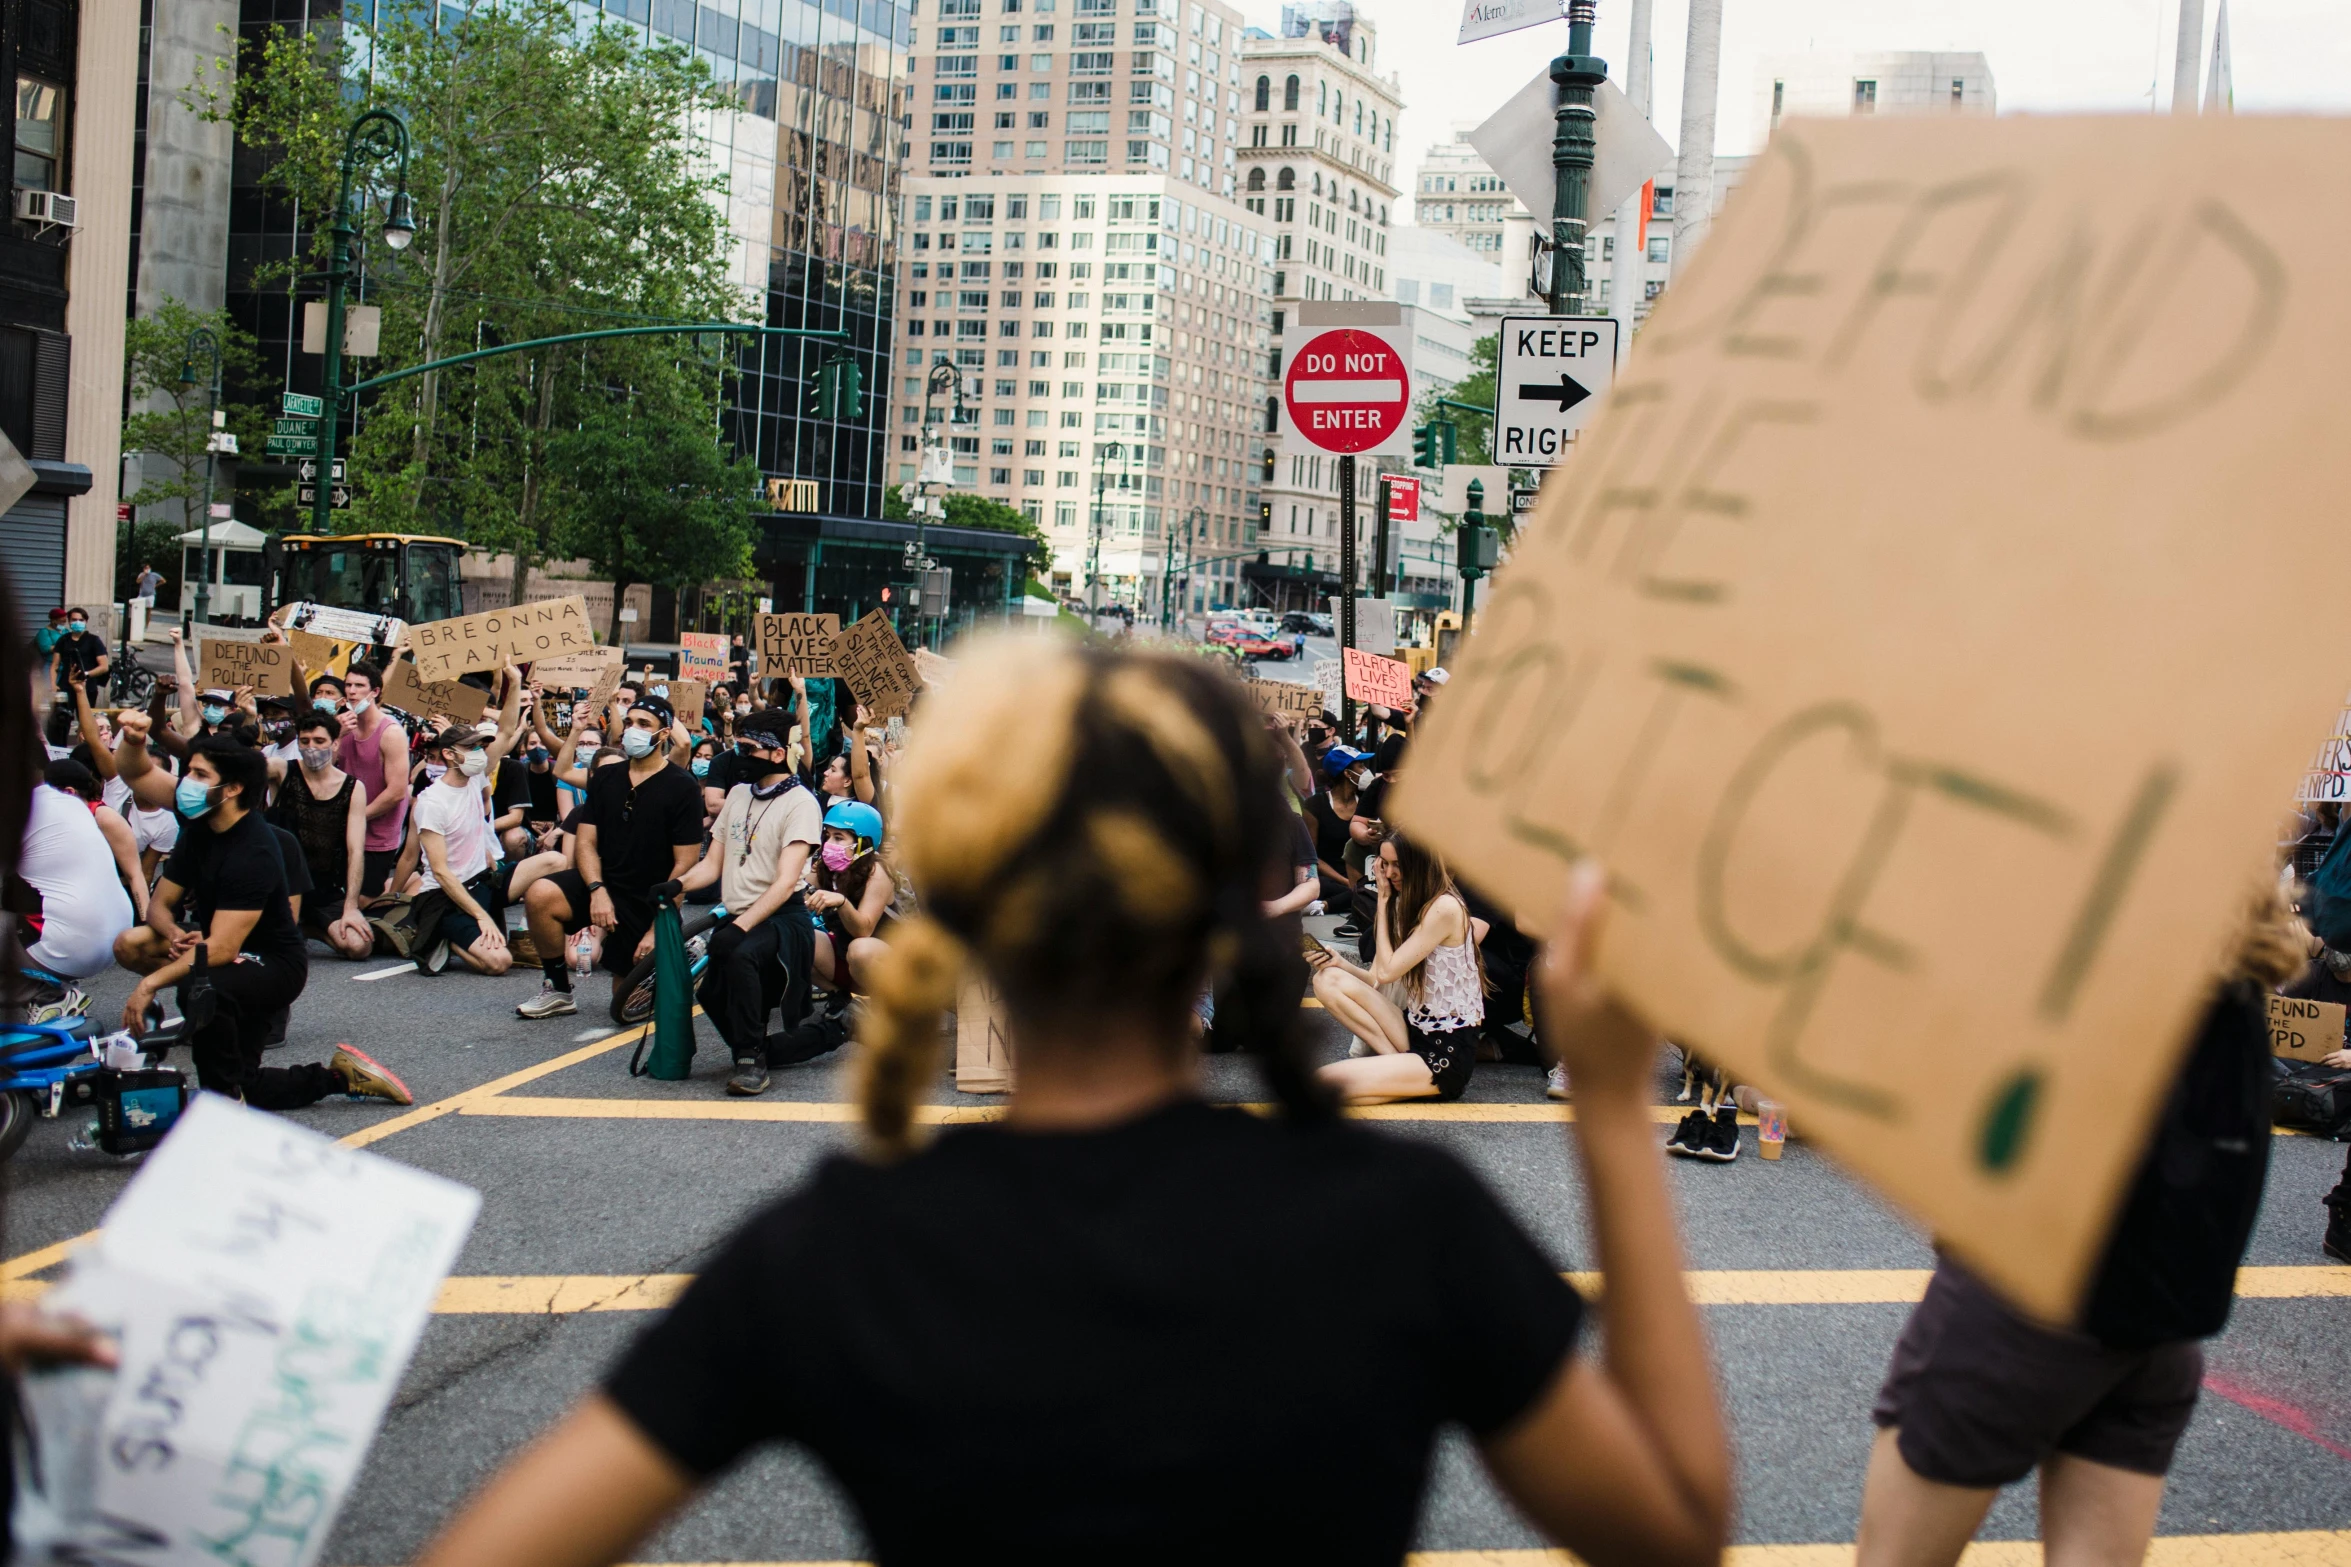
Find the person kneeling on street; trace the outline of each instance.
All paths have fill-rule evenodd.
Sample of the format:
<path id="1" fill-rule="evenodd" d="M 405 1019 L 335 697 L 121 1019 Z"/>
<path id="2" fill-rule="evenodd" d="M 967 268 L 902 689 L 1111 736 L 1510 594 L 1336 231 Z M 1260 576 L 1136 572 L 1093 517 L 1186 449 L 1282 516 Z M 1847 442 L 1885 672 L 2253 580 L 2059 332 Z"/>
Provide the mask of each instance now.
<path id="1" fill-rule="evenodd" d="M 787 1026 L 805 1012 L 814 939 L 800 884 L 812 851 L 824 836 L 819 801 L 788 769 L 788 714 L 774 709 L 745 720 L 735 770 L 738 780 L 727 792 L 707 848 L 698 863 L 677 880 L 653 890 L 667 898 L 717 883 L 731 920 L 712 932 L 699 1000 L 732 1052 L 735 1068 L 726 1088 L 731 1095 L 756 1095 L 768 1087 L 766 1019 L 781 1004 Z"/>
<path id="2" fill-rule="evenodd" d="M 518 1015 L 535 1020 L 576 1013 L 564 951 L 565 936 L 592 925 L 606 933 L 599 962 L 617 977 L 652 951 L 653 890 L 663 882 L 681 879 L 700 855 L 704 808 L 698 781 L 669 757 L 675 715 L 666 699 L 648 694 L 633 699 L 619 739 L 627 764 L 594 768 L 586 783 L 584 802 L 576 818 L 574 867 L 531 883 L 523 899 L 545 979 L 540 995 L 517 1006 Z"/>
<path id="3" fill-rule="evenodd" d="M 329 1062 L 277 1069 L 260 1065 L 266 1040 L 306 985 L 308 955 L 290 904 L 279 838 L 247 803 L 260 801 L 268 774 L 262 753 L 223 737 L 197 741 L 175 801 L 185 829 L 150 900 L 148 927 L 127 933 L 116 949 L 125 965 L 144 975 L 125 1003 L 120 1023 L 136 1037 L 146 1034 L 149 1010 L 166 987 L 176 986 L 200 1087 L 273 1111 L 301 1108 L 338 1093 L 408 1104 L 412 1097 L 402 1081 L 361 1052 L 339 1044 Z M 175 923 L 183 907 L 191 913 L 191 929 Z"/>
<path id="4" fill-rule="evenodd" d="M 437 780 L 417 791 L 413 818 L 423 862 L 421 892 L 414 907 L 420 973 L 442 973 L 453 954 L 474 973 L 504 975 L 513 964 L 504 929 L 504 883 L 488 813 L 487 784 L 520 736 L 520 674 L 510 666 L 506 672 L 506 696 L 498 722 L 454 726 L 444 734 L 443 747 L 451 762 Z"/>

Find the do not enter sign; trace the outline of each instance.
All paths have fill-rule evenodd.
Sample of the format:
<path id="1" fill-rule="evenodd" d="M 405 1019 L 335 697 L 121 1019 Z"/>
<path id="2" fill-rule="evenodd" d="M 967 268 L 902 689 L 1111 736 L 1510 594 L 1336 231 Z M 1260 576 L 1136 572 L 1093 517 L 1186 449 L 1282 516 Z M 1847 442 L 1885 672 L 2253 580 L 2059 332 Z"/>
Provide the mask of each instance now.
<path id="1" fill-rule="evenodd" d="M 1285 403 L 1294 429 L 1311 445 L 1332 453 L 1359 454 L 1387 446 L 1402 435 L 1410 410 L 1410 378 L 1405 359 L 1385 333 L 1370 329 L 1351 327 L 1324 331 L 1307 341 L 1292 358 L 1285 382 Z"/>

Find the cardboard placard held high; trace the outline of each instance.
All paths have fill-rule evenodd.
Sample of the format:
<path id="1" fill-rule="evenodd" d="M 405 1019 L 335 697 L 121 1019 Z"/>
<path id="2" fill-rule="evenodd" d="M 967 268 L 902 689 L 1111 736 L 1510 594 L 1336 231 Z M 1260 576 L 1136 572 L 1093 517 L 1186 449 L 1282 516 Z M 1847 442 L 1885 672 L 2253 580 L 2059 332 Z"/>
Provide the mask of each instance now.
<path id="1" fill-rule="evenodd" d="M 447 680 L 468 672 L 501 670 L 508 663 L 528 663 L 595 647 L 583 596 L 573 595 L 407 627 L 405 641 L 423 682 Z"/>

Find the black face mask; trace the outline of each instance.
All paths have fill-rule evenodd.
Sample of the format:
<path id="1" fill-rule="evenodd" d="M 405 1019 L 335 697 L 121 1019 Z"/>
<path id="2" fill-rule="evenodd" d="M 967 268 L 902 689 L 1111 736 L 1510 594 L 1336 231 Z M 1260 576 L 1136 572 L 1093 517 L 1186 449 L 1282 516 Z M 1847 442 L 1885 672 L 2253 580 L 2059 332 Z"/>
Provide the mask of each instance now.
<path id="1" fill-rule="evenodd" d="M 789 767 L 784 760 L 764 757 L 747 748 L 738 754 L 735 772 L 738 779 L 756 784 L 764 782 L 777 774 L 787 772 Z"/>

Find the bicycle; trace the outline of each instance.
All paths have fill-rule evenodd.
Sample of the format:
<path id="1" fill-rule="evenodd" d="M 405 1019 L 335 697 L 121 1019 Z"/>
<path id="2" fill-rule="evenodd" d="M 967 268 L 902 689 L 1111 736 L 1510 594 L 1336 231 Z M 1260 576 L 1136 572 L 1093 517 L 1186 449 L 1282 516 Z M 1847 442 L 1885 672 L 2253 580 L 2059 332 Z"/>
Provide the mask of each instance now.
<path id="1" fill-rule="evenodd" d="M 119 653 L 113 658 L 106 688 L 110 704 L 118 708 L 143 708 L 151 698 L 156 684 L 156 675 L 139 661 L 136 655 L 136 646 L 126 635 Z"/>
<path id="2" fill-rule="evenodd" d="M 650 1021 L 654 1012 L 656 955 L 650 951 L 614 984 L 609 1012 L 614 1022 L 630 1027 Z M 709 936 L 713 928 L 733 917 L 724 904 L 713 904 L 695 910 L 684 918 L 682 928 L 691 974 L 697 982 L 707 967 Z"/>

